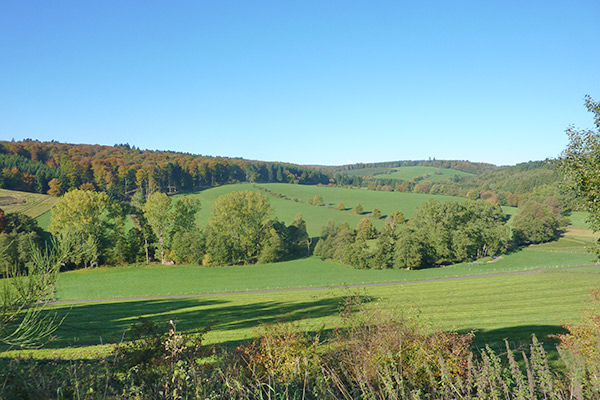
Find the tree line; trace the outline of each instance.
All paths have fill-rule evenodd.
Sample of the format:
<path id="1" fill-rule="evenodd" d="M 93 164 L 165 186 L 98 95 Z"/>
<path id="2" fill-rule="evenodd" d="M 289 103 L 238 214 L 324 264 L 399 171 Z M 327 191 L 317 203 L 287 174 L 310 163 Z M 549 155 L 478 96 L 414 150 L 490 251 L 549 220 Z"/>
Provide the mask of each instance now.
<path id="1" fill-rule="evenodd" d="M 195 217 L 201 206 L 192 196 L 180 196 L 174 199 L 161 192 L 155 192 L 146 197 L 136 193 L 130 204 L 110 199 L 106 193 L 76 189 L 67 193 L 59 199 L 54 209 L 49 231 L 61 242 L 75 242 L 82 250 L 67 261 L 71 267 L 84 267 L 105 264 L 148 262 L 154 260 L 164 263 L 189 263 L 209 266 L 216 265 L 240 265 L 283 261 L 309 255 L 310 243 L 305 223 L 300 214 L 289 226 L 274 218 L 272 208 L 264 194 L 250 191 L 231 192 L 215 200 L 208 225 L 203 230 L 196 224 Z"/>
<path id="2" fill-rule="evenodd" d="M 453 264 L 501 254 L 510 248 L 529 244 L 546 242 L 557 239 L 561 229 L 567 222 L 557 209 L 545 204 L 532 201 L 524 205 L 520 213 L 516 215 L 511 228 L 506 225 L 507 218 L 499 206 L 481 200 L 460 202 L 431 200 L 422 204 L 416 209 L 414 217 L 407 224 L 401 212 L 396 212 L 389 216 L 381 232 L 377 231 L 369 218 L 363 218 L 354 230 L 346 223 L 336 225 L 332 220 L 323 228 L 320 239 L 313 253 L 323 259 L 332 259 L 359 268 L 397 268 L 414 269 Z"/>

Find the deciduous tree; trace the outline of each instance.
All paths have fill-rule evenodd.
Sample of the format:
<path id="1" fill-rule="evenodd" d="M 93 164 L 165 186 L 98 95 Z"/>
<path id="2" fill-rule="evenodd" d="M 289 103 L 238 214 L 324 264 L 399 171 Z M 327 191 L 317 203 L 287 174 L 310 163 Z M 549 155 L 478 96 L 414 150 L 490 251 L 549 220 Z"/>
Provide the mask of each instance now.
<path id="1" fill-rule="evenodd" d="M 233 192 L 219 197 L 213 204 L 212 210 L 213 214 L 209 222 L 206 233 L 207 251 L 213 264 L 251 264 L 256 262 L 266 241 L 271 235 L 271 220 L 272 208 L 264 194 L 245 190 Z"/>
<path id="2" fill-rule="evenodd" d="M 585 105 L 587 110 L 593 114 L 595 129 L 586 130 L 569 127 L 566 131 L 570 143 L 561 155 L 560 170 L 565 176 L 565 185 L 573 191 L 583 202 L 590 213 L 589 220 L 594 231 L 600 231 L 600 175 L 599 171 L 600 167 L 600 102 L 594 102 L 590 96 L 585 96 Z M 596 250 L 600 253 L 600 247 Z"/>
<path id="3" fill-rule="evenodd" d="M 165 193 L 155 192 L 150 195 L 143 206 L 144 215 L 156 237 L 158 241 L 161 260 L 163 263 L 165 260 L 165 241 L 170 230 L 172 222 L 172 215 L 170 211 L 171 204 L 171 200 Z"/>
<path id="4" fill-rule="evenodd" d="M 103 249 L 107 227 L 105 212 L 109 203 L 109 199 L 106 193 L 80 190 L 76 189 L 71 191 L 60 197 L 52 211 L 52 217 L 49 229 L 51 233 L 58 237 L 60 241 L 73 241 L 81 245 L 86 244 L 87 252 L 79 252 L 73 255 L 70 261 L 76 264 L 90 265 L 97 264 Z"/>

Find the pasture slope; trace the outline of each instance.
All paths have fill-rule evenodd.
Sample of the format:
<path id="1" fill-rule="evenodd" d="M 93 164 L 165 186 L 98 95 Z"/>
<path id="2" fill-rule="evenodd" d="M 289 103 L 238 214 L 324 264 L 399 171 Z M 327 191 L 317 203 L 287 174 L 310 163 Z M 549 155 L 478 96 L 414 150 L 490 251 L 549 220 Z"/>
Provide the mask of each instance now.
<path id="1" fill-rule="evenodd" d="M 50 211 L 57 201 L 56 197 L 41 194 L 17 191 L 4 189 L 0 189 L 0 208 L 9 213 L 16 212 L 22 213 L 38 220 L 38 224 L 44 229 L 48 228 L 50 221 L 51 212 Z"/>
<path id="2" fill-rule="evenodd" d="M 349 295 L 358 295 L 397 310 L 417 309 L 422 317 L 439 327 L 476 331 L 476 343 L 500 346 L 502 338 L 511 338 L 518 345 L 527 341 L 533 332 L 543 340 L 547 334 L 561 332 L 562 322 L 576 322 L 588 294 L 600 281 L 600 267 L 576 269 L 553 268 L 593 263 L 586 249 L 594 240 L 564 237 L 557 242 L 533 246 L 508 255 L 492 263 L 465 263 L 447 267 L 414 271 L 398 270 L 359 270 L 319 260 L 315 257 L 283 263 L 222 268 L 191 266 L 133 266 L 80 270 L 61 273 L 57 289 L 57 300 L 83 301 L 51 305 L 52 311 L 66 319 L 57 332 L 57 339 L 42 350 L 3 353 L 6 356 L 24 355 L 36 357 L 91 358 L 108 354 L 114 344 L 121 340 L 126 329 L 141 316 L 160 323 L 173 318 L 183 332 L 194 333 L 210 325 L 211 330 L 206 337 L 207 343 L 233 344 L 252 337 L 260 323 L 281 320 L 294 321 L 305 329 L 329 331 L 341 323 L 337 311 L 340 303 Z M 281 288 L 300 288 L 382 282 L 419 281 L 396 285 L 343 289 L 296 290 L 289 292 L 243 293 L 214 293 Z M 479 275 L 528 270 L 532 273 L 482 277 L 460 280 L 432 281 L 441 278 Z M 179 298 L 160 298 L 168 295 L 185 295 Z M 205 292 L 205 297 L 184 297 Z M 128 300 L 123 297 L 148 297 L 144 299 Z M 96 298 L 106 299 L 100 302 L 90 301 Z"/>
<path id="3" fill-rule="evenodd" d="M 427 166 L 405 166 L 401 167 L 374 167 L 358 169 L 343 170 L 343 174 L 351 176 L 358 176 L 367 178 L 382 179 L 409 180 L 419 178 L 435 183 L 454 178 L 455 176 L 466 177 L 476 176 L 474 174 L 452 169 Z"/>
<path id="4" fill-rule="evenodd" d="M 356 226 L 361 218 L 369 217 L 375 208 L 379 208 L 382 214 L 382 219 L 372 221 L 378 229 L 383 228 L 385 216 L 397 210 L 401 210 L 407 219 L 411 219 L 415 209 L 424 202 L 431 199 L 457 201 L 464 201 L 465 199 L 449 196 L 396 192 L 372 191 L 361 189 L 285 184 L 278 183 L 262 184 L 241 183 L 208 189 L 187 195 L 196 197 L 201 203 L 201 209 L 197 216 L 197 223 L 201 226 L 205 226 L 208 222 L 214 200 L 220 196 L 234 191 L 245 190 L 257 191 L 261 190 L 267 190 L 269 200 L 274 209 L 275 216 L 286 223 L 291 223 L 297 215 L 301 214 L 306 222 L 309 235 L 318 236 L 322 228 L 330 219 L 339 224 L 346 222 L 352 227 Z M 321 206 L 315 206 L 308 204 L 308 200 L 318 195 L 322 197 L 325 204 Z M 360 203 L 364 210 L 360 216 L 353 212 L 352 208 Z M 345 210 L 337 210 L 337 206 L 340 201 L 344 202 Z M 506 208 L 505 212 L 511 212 L 511 208 Z"/>

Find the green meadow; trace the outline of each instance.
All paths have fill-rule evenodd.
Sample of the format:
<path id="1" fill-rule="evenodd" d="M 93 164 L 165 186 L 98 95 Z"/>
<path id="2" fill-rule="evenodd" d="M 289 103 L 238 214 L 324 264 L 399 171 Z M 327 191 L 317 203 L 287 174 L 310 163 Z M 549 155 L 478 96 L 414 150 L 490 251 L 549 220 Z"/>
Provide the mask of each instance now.
<path id="1" fill-rule="evenodd" d="M 560 267 L 591 265 L 596 263 L 588 252 L 592 239 L 565 237 L 556 242 L 532 246 L 503 256 L 493 262 L 488 258 L 472 263 L 464 263 L 438 268 L 432 268 L 412 271 L 397 269 L 376 270 L 351 268 L 331 262 L 325 262 L 316 257 L 271 264 L 221 267 L 147 265 L 83 269 L 61 273 L 56 292 L 56 300 L 106 299 L 124 297 L 158 296 L 248 291 L 272 289 L 323 287 L 376 283 L 411 281 L 446 278 Z"/>
<path id="2" fill-rule="evenodd" d="M 377 167 L 346 170 L 344 173 L 351 176 L 356 176 L 367 177 L 372 176 L 378 179 L 385 179 L 408 180 L 419 177 L 423 177 L 428 176 L 424 179 L 433 182 L 439 182 L 453 177 L 457 175 L 463 177 L 475 176 L 474 174 L 452 169 L 432 167 L 430 166 L 405 166 L 401 167 L 394 167 L 390 168 L 386 167 Z"/>
<path id="3" fill-rule="evenodd" d="M 4 353 L 4 356 L 21 356 L 75 358 L 91 358 L 109 354 L 113 344 L 122 340 L 128 327 L 141 316 L 162 324 L 170 319 L 177 320 L 178 329 L 190 333 L 198 332 L 207 327 L 212 328 L 206 337 L 207 343 L 234 344 L 255 336 L 257 327 L 263 322 L 294 321 L 305 329 L 326 332 L 340 325 L 337 309 L 346 296 L 359 295 L 389 309 L 403 310 L 416 309 L 422 317 L 436 326 L 476 332 L 476 345 L 490 343 L 499 347 L 503 338 L 509 338 L 518 344 L 527 342 L 533 332 L 543 339 L 549 334 L 562 332 L 561 323 L 577 321 L 585 299 L 600 280 L 600 267 L 576 268 L 595 264 L 588 250 L 594 239 L 566 236 L 555 242 L 533 246 L 506 255 L 491 262 L 489 258 L 476 262 L 414 271 L 400 270 L 362 270 L 322 261 L 316 257 L 273 264 L 231 267 L 171 266 L 149 265 L 86 269 L 61 273 L 56 292 L 58 303 L 49 306 L 64 322 L 56 333 L 57 339 L 41 350 Z M 333 286 L 360 285 L 383 282 L 383 285 L 337 288 Z"/>
<path id="4" fill-rule="evenodd" d="M 587 221 L 589 214 L 588 212 L 580 211 L 574 211 L 569 214 L 568 217 L 570 221 L 570 225 L 575 226 L 573 227 L 580 228 L 589 229 L 589 224 Z"/>
<path id="5" fill-rule="evenodd" d="M 407 219 L 411 218 L 416 208 L 422 203 L 431 199 L 458 201 L 465 200 L 457 197 L 411 193 L 374 191 L 363 189 L 357 189 L 274 183 L 253 185 L 248 183 L 229 185 L 209 189 L 186 195 L 195 196 L 201 203 L 201 209 L 197 216 L 198 225 L 205 226 L 209 220 L 213 201 L 220 196 L 233 191 L 246 190 L 258 191 L 262 188 L 270 191 L 269 200 L 274 209 L 275 215 L 284 222 L 291 223 L 298 213 L 302 215 L 307 224 L 308 233 L 312 236 L 318 236 L 322 228 L 330 219 L 339 224 L 346 222 L 352 227 L 356 226 L 361 218 L 368 217 L 374 208 L 379 208 L 383 216 L 398 210 L 402 211 Z M 325 205 L 321 206 L 314 206 L 307 203 L 308 199 L 318 195 L 323 198 Z M 363 214 L 357 215 L 351 209 L 358 204 L 362 204 L 364 210 Z M 373 221 L 375 226 L 379 228 L 383 227 L 384 219 Z M 337 210 L 337 205 L 341 200 L 344 204 L 346 210 Z"/>
<path id="6" fill-rule="evenodd" d="M 457 175 L 461 177 L 468 177 L 475 176 L 474 174 L 468 173 L 462 171 L 423 166 L 406 166 L 408 167 L 395 168 L 384 174 L 376 175 L 375 178 L 380 179 L 385 179 L 408 180 L 418 177 L 422 177 L 426 180 L 434 183 L 453 178 Z"/>

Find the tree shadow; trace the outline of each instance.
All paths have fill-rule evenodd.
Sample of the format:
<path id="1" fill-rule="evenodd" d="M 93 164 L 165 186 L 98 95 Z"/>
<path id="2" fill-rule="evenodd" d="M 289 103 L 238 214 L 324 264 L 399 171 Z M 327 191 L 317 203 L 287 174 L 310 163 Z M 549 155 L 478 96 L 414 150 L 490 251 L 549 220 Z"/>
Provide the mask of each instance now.
<path id="1" fill-rule="evenodd" d="M 232 304 L 232 300 L 197 298 L 142 300 L 94 304 L 76 305 L 54 309 L 45 312 L 56 312 L 59 318 L 65 319 L 56 332 L 56 339 L 48 344 L 46 348 L 56 348 L 85 346 L 120 342 L 126 338 L 126 332 L 132 324 L 136 323 L 140 316 L 161 325 L 170 320 L 177 321 L 177 330 L 184 333 L 194 333 L 203 332 L 207 327 L 215 331 L 231 331 L 256 328 L 262 323 L 272 323 L 280 320 L 294 322 L 321 318 L 338 314 L 340 306 L 345 297 L 339 296 L 307 301 L 261 301 L 244 304 Z"/>
<path id="2" fill-rule="evenodd" d="M 552 353 L 556 352 L 556 346 L 559 342 L 558 339 L 549 336 L 567 333 L 566 329 L 559 325 L 522 325 L 520 326 L 508 327 L 488 330 L 482 329 L 473 331 L 475 335 L 472 345 L 474 349 L 483 349 L 486 345 L 496 352 L 506 352 L 506 346 L 505 341 L 507 341 L 511 350 L 528 350 L 532 342 L 532 336 L 535 335 L 547 352 Z M 470 331 L 469 329 L 463 329 L 458 333 L 466 333 Z"/>

